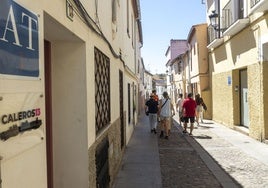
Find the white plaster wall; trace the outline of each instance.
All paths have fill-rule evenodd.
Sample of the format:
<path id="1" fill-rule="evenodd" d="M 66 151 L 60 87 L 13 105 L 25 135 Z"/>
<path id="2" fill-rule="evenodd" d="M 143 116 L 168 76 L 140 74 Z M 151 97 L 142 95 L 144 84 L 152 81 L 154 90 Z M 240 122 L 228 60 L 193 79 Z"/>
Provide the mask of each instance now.
<path id="1" fill-rule="evenodd" d="M 52 98 L 53 140 L 54 186 L 57 187 L 88 187 L 88 169 L 83 167 L 88 166 L 87 130 L 86 103 L 87 105 L 86 93 L 85 66 L 86 68 L 85 53 L 85 47 L 84 43 L 59 42 L 55 42 L 52 47 Z"/>

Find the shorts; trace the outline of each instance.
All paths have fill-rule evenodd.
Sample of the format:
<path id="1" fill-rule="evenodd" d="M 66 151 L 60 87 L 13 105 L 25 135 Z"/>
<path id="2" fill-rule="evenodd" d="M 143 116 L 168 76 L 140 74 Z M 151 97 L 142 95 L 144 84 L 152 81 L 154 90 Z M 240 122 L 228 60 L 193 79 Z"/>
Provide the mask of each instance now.
<path id="1" fill-rule="evenodd" d="M 160 119 L 163 120 L 170 120 L 170 117 L 160 116 Z"/>
<path id="2" fill-rule="evenodd" d="M 202 105 L 197 105 L 196 110 L 198 112 L 202 112 L 203 110 L 203 109 Z"/>
<path id="3" fill-rule="evenodd" d="M 191 123 L 194 123 L 195 121 L 195 117 L 184 117 L 184 121 L 185 123 L 189 123 L 189 119 Z"/>
<path id="4" fill-rule="evenodd" d="M 171 123 L 170 122 L 171 118 L 169 117 L 160 116 L 161 122 L 162 124 L 162 121 L 166 121 L 169 122 L 165 125 L 167 125 L 167 129 L 169 129 L 170 131 L 171 127 Z"/>

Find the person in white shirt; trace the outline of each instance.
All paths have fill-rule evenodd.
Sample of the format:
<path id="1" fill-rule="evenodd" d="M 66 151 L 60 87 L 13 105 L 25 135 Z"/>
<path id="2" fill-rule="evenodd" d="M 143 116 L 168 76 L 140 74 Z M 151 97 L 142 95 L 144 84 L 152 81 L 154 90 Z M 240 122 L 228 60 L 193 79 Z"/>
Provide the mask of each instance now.
<path id="1" fill-rule="evenodd" d="M 169 137 L 171 127 L 170 126 L 170 120 L 173 114 L 174 116 L 175 112 L 175 109 L 174 111 L 173 105 L 169 97 L 167 92 L 164 92 L 163 95 L 164 98 L 160 100 L 159 108 L 160 112 L 161 126 L 161 130 L 160 137 L 161 139 L 164 135 L 164 130 L 165 132 L 165 139 L 168 139 L 168 135 Z"/>
<path id="2" fill-rule="evenodd" d="M 183 106 L 182 108 L 183 102 L 183 94 L 179 94 L 179 97 L 176 103 L 176 108 L 179 115 L 179 121 L 180 125 L 181 125 L 183 118 Z"/>

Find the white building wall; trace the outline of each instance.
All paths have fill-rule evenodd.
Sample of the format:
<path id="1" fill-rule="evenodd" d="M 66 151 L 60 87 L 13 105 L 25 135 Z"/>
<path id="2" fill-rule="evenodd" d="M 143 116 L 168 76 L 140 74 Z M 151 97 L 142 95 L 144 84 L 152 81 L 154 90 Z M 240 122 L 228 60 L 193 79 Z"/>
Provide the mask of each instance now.
<path id="1" fill-rule="evenodd" d="M 39 77 L 31 78 L 18 76 L 0 75 L 0 115 L 17 113 L 21 111 L 38 108 L 41 113 L 38 117 L 43 122 L 39 129 L 29 131 L 4 141 L 0 140 L 0 158 L 2 182 L 1 188 L 43 188 L 47 188 L 46 133 L 46 106 L 45 84 L 46 80 L 44 74 L 45 70 L 44 65 L 44 40 L 50 41 L 52 50 L 51 61 L 52 90 L 53 156 L 54 187 L 89 187 L 88 168 L 89 164 L 88 155 L 88 148 L 94 144 L 96 140 L 104 134 L 105 130 L 97 136 L 95 132 L 95 122 L 94 47 L 99 49 L 110 59 L 111 117 L 111 125 L 119 118 L 119 75 L 119 70 L 124 71 L 124 112 L 128 110 L 127 101 L 127 83 L 133 83 L 138 89 L 138 81 L 135 76 L 136 56 L 140 56 L 136 32 L 138 31 L 133 13 L 132 3 L 130 2 L 129 15 L 131 19 L 129 23 L 129 34 L 126 33 L 126 1 L 116 1 L 118 10 L 116 25 L 111 23 L 111 2 L 90 0 L 92 1 L 80 0 L 86 11 L 97 25 L 95 29 L 100 29 L 105 39 L 89 28 L 75 9 L 73 20 L 69 19 L 66 15 L 66 1 L 56 0 L 37 1 L 25 0 L 17 0 L 18 4 L 38 16 L 39 52 Z M 130 139 L 137 116 L 134 115 L 132 123 L 126 125 L 126 143 Z M 0 126 L 0 133 L 6 131 L 13 124 L 11 122 Z M 114 54 L 121 54 L 122 61 Z M 133 105 L 131 96 L 131 110 Z M 32 122 L 35 118 L 28 118 Z M 112 45 L 109 46 L 106 40 Z M 130 95 L 133 96 L 133 90 Z"/>

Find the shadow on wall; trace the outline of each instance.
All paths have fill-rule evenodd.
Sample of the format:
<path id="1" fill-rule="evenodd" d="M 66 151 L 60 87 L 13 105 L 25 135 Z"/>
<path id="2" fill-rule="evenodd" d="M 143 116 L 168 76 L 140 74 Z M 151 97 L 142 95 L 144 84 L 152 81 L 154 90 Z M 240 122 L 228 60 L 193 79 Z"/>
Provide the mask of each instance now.
<path id="1" fill-rule="evenodd" d="M 240 54 L 242 54 L 252 49 L 256 48 L 256 40 L 255 40 L 253 31 L 249 28 L 246 28 L 241 34 L 237 35 L 230 40 L 230 50 L 232 53 L 232 60 L 234 64 L 239 60 L 237 58 L 241 57 L 240 56 Z M 245 40 L 246 39 L 248 40 Z"/>

